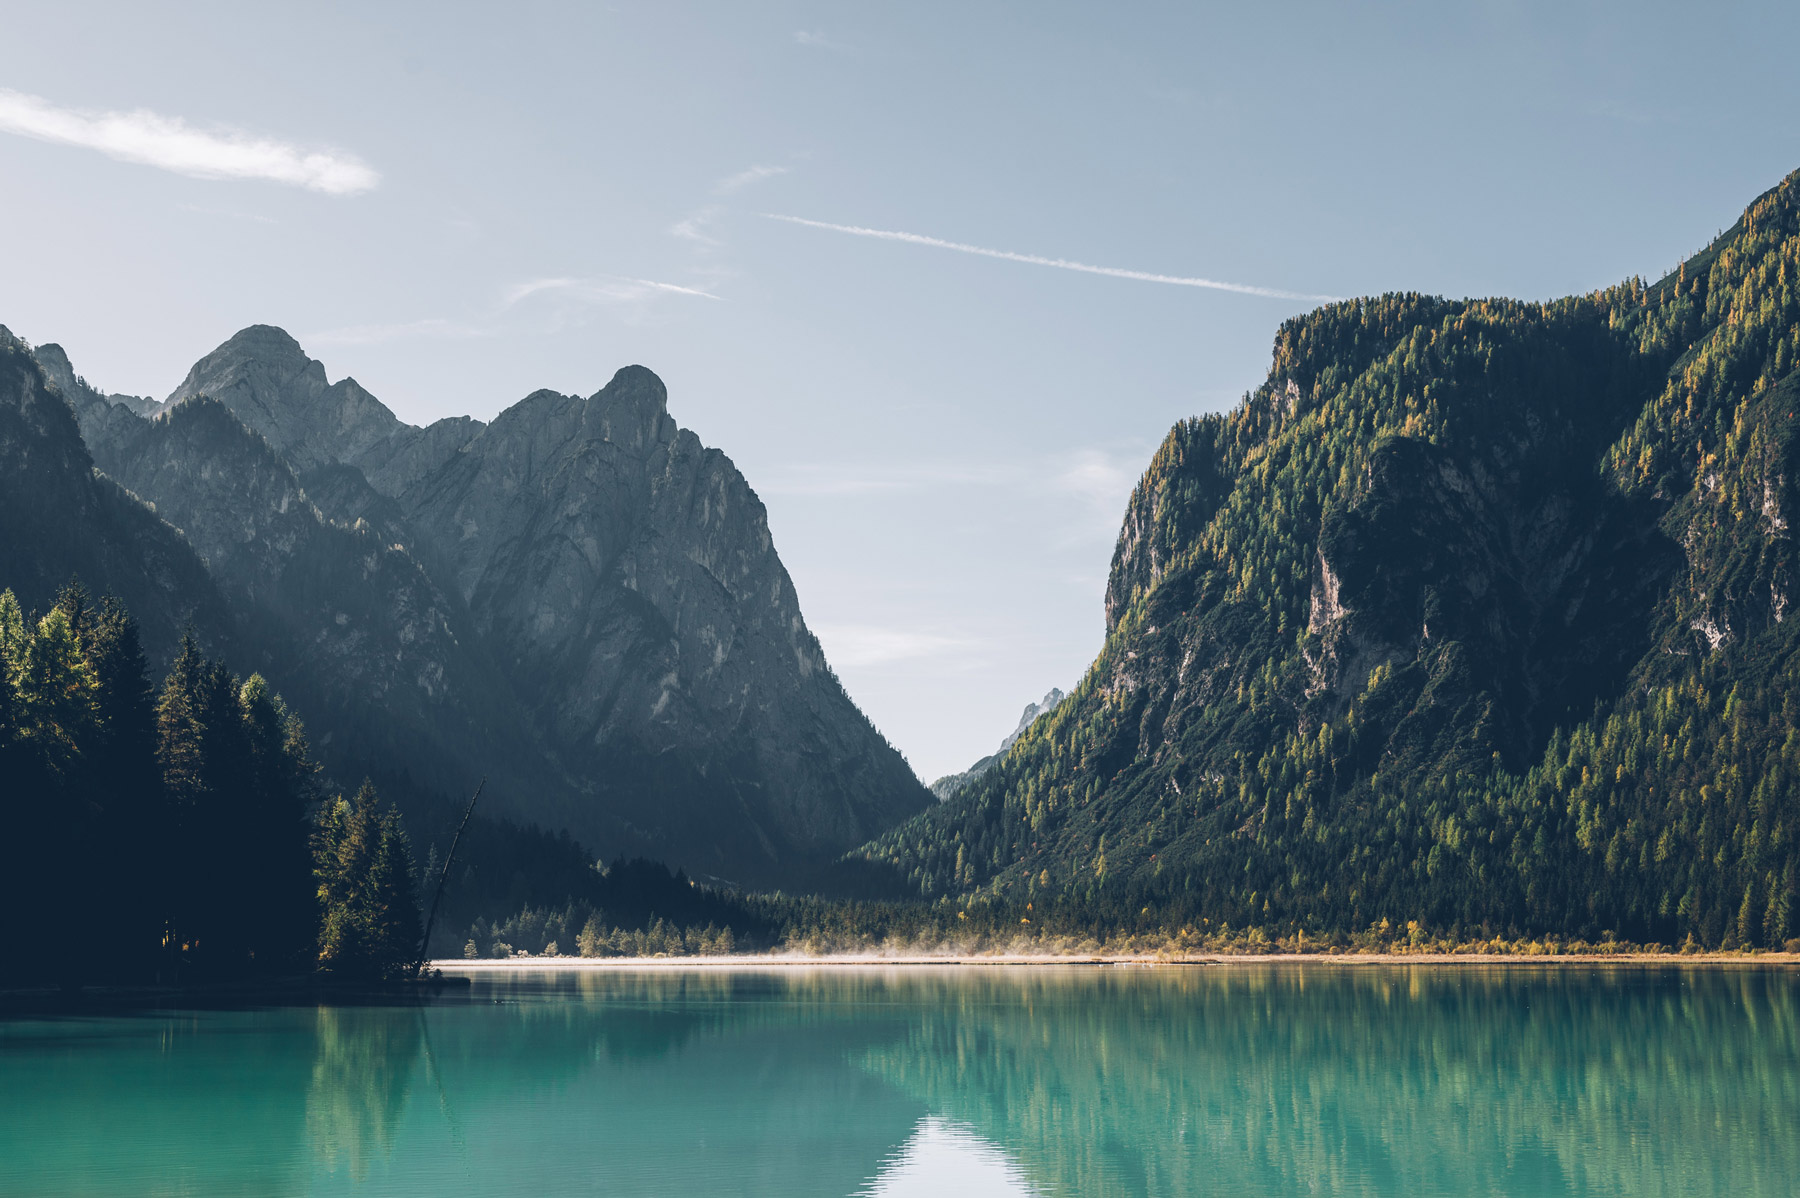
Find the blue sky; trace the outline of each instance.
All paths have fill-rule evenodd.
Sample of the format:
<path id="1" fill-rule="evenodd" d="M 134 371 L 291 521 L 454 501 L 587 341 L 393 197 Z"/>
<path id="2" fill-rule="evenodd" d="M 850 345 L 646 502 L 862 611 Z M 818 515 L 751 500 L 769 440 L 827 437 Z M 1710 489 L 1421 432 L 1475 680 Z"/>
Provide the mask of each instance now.
<path id="1" fill-rule="evenodd" d="M 61 341 L 87 378 L 108 390 L 167 395 L 193 361 L 246 323 L 282 324 L 337 376 L 353 375 L 409 421 L 494 413 L 540 386 L 589 394 L 630 361 L 662 375 L 676 419 L 731 456 L 761 495 L 807 616 L 850 691 L 928 780 L 990 751 L 1028 700 L 1077 680 L 1101 644 L 1103 583 L 1128 489 L 1174 420 L 1227 407 L 1263 377 L 1276 325 L 1315 300 L 1395 290 L 1542 298 L 1663 272 L 1800 162 L 1800 76 L 1791 69 L 1800 9 L 1773 5 L 1218 5 L 721 4 L 7 6 L 0 78 L 0 321 L 33 341 Z"/>

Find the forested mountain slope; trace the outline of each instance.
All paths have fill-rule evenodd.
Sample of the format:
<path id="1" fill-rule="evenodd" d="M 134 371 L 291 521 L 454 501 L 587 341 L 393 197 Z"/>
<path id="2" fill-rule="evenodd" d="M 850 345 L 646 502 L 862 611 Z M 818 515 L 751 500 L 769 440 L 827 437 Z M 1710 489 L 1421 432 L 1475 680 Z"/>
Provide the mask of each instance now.
<path id="1" fill-rule="evenodd" d="M 1712 945 L 1772 945 L 1800 935 L 1794 903 L 1800 811 L 1800 659 L 1793 615 L 1800 348 L 1800 174 L 1758 199 L 1729 231 L 1667 278 L 1546 303 L 1392 295 L 1325 306 L 1280 328 L 1268 380 L 1231 413 L 1186 421 L 1173 429 L 1132 496 L 1112 564 L 1104 649 L 1076 693 L 969 790 L 873 842 L 860 855 L 897 866 L 925 894 L 1001 893 L 1199 926 L 1344 931 L 1387 920 L 1442 929 L 1599 934 Z"/>

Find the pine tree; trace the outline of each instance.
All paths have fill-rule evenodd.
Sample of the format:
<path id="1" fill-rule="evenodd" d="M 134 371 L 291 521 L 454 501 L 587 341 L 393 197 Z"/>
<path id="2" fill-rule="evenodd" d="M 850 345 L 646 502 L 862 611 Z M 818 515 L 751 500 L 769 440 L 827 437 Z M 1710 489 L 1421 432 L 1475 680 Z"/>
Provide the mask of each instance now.
<path id="1" fill-rule="evenodd" d="M 96 920 L 112 930 L 112 945 L 104 966 L 118 977 L 140 977 L 154 971 L 167 901 L 166 884 L 157 866 L 163 859 L 164 804 L 161 780 L 156 769 L 154 716 L 146 664 L 135 621 L 118 599 L 108 596 L 85 613 L 66 590 L 57 605 L 72 617 L 84 659 L 95 679 L 98 722 L 96 747 L 91 759 L 92 796 L 101 809 L 101 831 L 96 847 L 98 873 L 92 893 Z"/>
<path id="2" fill-rule="evenodd" d="M 258 873 L 267 866 L 248 846 L 253 839 L 246 797 L 254 788 L 249 737 L 238 695 L 239 683 L 222 664 L 207 662 L 189 634 L 166 681 L 157 708 L 157 756 L 167 793 L 170 846 L 167 862 L 173 882 L 169 904 L 172 946 L 187 960 L 211 975 L 233 975 L 250 967 L 260 912 L 245 903 L 243 895 L 256 889 Z"/>
<path id="3" fill-rule="evenodd" d="M 291 968 L 309 957 L 316 942 L 318 925 L 310 846 L 310 783 L 316 767 L 309 759 L 303 729 L 278 696 L 271 692 L 261 675 L 252 675 L 238 692 L 248 751 L 248 785 L 241 798 L 246 836 L 240 855 L 255 860 L 257 869 L 245 884 L 245 897 L 261 916 L 249 931 L 252 955 L 262 968 Z"/>
<path id="4" fill-rule="evenodd" d="M 410 848 L 397 811 L 383 810 L 373 784 L 366 781 L 351 800 L 340 797 L 324 815 L 315 842 L 316 874 L 322 917 L 319 945 L 319 963 L 332 972 L 354 977 L 388 979 L 400 977 L 417 964 L 421 928 Z"/>
<path id="5" fill-rule="evenodd" d="M 71 624 L 60 608 L 44 616 L 27 642 L 18 673 L 21 738 L 60 787 L 79 787 L 84 746 L 95 743 L 99 715 L 96 679 L 82 657 Z"/>
<path id="6" fill-rule="evenodd" d="M 21 872 L 22 907 L 12 914 L 34 930 L 43 945 L 49 972 L 65 983 L 72 983 L 82 954 L 80 941 L 89 931 L 98 870 L 95 858 L 99 809 L 92 800 L 89 776 L 98 723 L 95 679 L 81 657 L 71 625 L 63 611 L 52 609 L 25 638 L 16 674 L 17 706 L 16 748 L 24 759 L 28 806 L 16 831 L 23 853 L 15 865 Z"/>
<path id="7" fill-rule="evenodd" d="M 379 975 L 388 979 L 410 975 L 419 964 L 422 923 L 417 902 L 417 881 L 410 843 L 397 810 L 390 807 L 382 813 L 373 874 L 369 882 Z"/>
<path id="8" fill-rule="evenodd" d="M 9 672 L 9 677 L 16 685 L 16 673 L 22 663 L 26 638 L 26 627 L 22 610 L 13 592 L 8 589 L 0 592 L 0 661 Z"/>
<path id="9" fill-rule="evenodd" d="M 577 937 L 577 947 L 580 957 L 597 957 L 603 954 L 606 942 L 606 931 L 597 914 L 590 915 Z"/>
<path id="10" fill-rule="evenodd" d="M 25 646 L 23 619 L 12 591 L 0 591 L 0 830 L 0 905 L 22 924 L 39 901 L 38 890 L 41 885 L 40 824 L 43 812 L 43 794 L 34 764 L 23 743 L 22 712 L 16 685 Z"/>

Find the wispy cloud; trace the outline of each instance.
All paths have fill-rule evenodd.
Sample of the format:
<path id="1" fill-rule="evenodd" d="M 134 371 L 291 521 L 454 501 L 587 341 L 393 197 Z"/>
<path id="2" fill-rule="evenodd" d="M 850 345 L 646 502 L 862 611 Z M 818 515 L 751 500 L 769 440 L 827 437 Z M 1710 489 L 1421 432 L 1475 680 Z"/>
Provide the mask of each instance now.
<path id="1" fill-rule="evenodd" d="M 1289 291 L 1280 289 L 1195 277 L 1179 276 L 1086 264 L 1065 259 L 1018 253 L 955 242 L 919 234 L 823 222 L 789 215 L 762 213 L 767 219 L 862 237 L 920 245 L 990 258 L 1138 281 L 1210 289 L 1269 298 L 1310 301 L 1331 302 L 1342 297 Z"/>
<path id="2" fill-rule="evenodd" d="M 800 45 L 815 48 L 838 50 L 845 48 L 842 43 L 820 31 L 799 30 L 794 33 L 794 41 Z"/>
<path id="3" fill-rule="evenodd" d="M 195 178 L 268 180 L 334 195 L 353 195 L 377 187 L 380 175 L 355 157 L 337 150 L 311 149 L 227 127 L 205 130 L 188 125 L 184 120 L 141 109 L 125 112 L 62 108 L 41 97 L 0 88 L 0 131 L 45 141 L 91 149 L 121 161 L 148 165 Z"/>
<path id="4" fill-rule="evenodd" d="M 660 281 L 616 276 L 560 277 L 534 279 L 511 286 L 503 293 L 502 308 L 509 308 L 531 296 L 543 293 L 557 293 L 591 303 L 632 303 L 657 293 L 678 294 L 722 302 L 722 297 L 700 289 Z"/>
<path id="5" fill-rule="evenodd" d="M 965 638 L 915 630 L 855 624 L 826 624 L 813 628 L 834 666 L 853 667 L 888 664 L 900 661 L 964 654 L 974 647 L 974 642 Z"/>
<path id="6" fill-rule="evenodd" d="M 723 210 L 719 205 L 708 205 L 678 222 L 668 230 L 671 235 L 691 242 L 700 247 L 707 248 L 718 247 L 724 243 L 712 234 L 711 228 Z"/>
<path id="7" fill-rule="evenodd" d="M 1091 502 L 1112 504 L 1129 495 L 1147 463 L 1147 458 L 1123 459 L 1117 455 L 1096 449 L 1085 449 L 1076 452 L 1066 466 L 1053 476 L 1055 488 Z"/>
<path id="8" fill-rule="evenodd" d="M 720 180 L 712 187 L 715 194 L 728 195 L 765 179 L 789 173 L 789 167 L 756 164 Z"/>

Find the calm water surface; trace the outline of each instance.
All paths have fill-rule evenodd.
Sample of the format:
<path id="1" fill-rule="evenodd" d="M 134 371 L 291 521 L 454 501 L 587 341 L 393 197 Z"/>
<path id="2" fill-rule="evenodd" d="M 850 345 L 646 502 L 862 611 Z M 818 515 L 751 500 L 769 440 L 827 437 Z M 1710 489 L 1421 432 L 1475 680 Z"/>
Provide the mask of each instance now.
<path id="1" fill-rule="evenodd" d="M 1792 1195 L 1800 1191 L 1800 993 L 1794 972 L 1772 969 L 1214 966 L 1178 968 L 933 968 L 479 974 L 471 992 L 416 1007 L 274 1008 L 0 1022 L 0 1193 L 7 1195 L 880 1195 Z"/>

